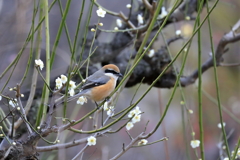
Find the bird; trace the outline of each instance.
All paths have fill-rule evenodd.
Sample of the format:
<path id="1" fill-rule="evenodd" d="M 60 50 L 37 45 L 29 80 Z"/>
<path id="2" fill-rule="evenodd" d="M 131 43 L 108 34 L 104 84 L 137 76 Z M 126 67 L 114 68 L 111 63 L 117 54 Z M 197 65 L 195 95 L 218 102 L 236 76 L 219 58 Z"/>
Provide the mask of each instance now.
<path id="1" fill-rule="evenodd" d="M 97 104 L 96 102 L 99 102 L 104 100 L 112 93 L 116 86 L 118 78 L 123 76 L 120 72 L 119 68 L 115 65 L 113 64 L 109 64 L 104 66 L 103 67 L 88 77 L 87 76 L 86 81 L 81 88 L 79 93 L 70 98 L 72 99 L 77 98 L 81 96 L 84 96 L 92 100 Z"/>

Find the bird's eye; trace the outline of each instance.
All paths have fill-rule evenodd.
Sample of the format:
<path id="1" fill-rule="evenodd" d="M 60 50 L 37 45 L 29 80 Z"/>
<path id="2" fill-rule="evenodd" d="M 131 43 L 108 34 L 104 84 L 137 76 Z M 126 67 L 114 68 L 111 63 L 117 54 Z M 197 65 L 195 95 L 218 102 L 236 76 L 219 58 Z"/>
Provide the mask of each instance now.
<path id="1" fill-rule="evenodd" d="M 106 73 L 118 74 L 118 72 L 114 71 L 116 70 L 106 69 L 105 72 Z"/>

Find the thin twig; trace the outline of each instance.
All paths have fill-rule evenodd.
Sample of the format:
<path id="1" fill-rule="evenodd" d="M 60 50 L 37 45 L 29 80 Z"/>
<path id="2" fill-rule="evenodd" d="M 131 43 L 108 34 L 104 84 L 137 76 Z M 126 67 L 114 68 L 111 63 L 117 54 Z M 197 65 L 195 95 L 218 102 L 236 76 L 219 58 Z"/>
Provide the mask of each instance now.
<path id="1" fill-rule="evenodd" d="M 149 11 L 152 11 L 153 8 L 151 4 L 146 0 L 142 0 L 143 3 Z"/>
<path id="2" fill-rule="evenodd" d="M 86 142 L 87 141 L 87 137 L 85 138 L 83 138 L 79 140 L 74 140 L 71 142 L 66 143 L 62 144 L 58 144 L 50 146 L 48 146 L 36 147 L 36 151 L 39 152 L 44 152 L 49 151 L 62 149 L 67 148 L 69 148 L 73 146 L 79 145 Z"/>
<path id="3" fill-rule="evenodd" d="M 134 148 L 146 146 L 150 145 L 163 141 L 168 140 L 168 137 L 163 137 L 165 138 L 162 138 L 159 140 L 149 143 L 148 143 L 144 145 L 132 146 L 132 148 Z"/>
<path id="4" fill-rule="evenodd" d="M 17 98 L 18 105 L 20 108 L 22 113 L 21 113 L 26 122 L 27 123 L 25 123 L 27 127 L 30 134 L 32 133 L 32 129 L 31 128 L 27 122 L 28 122 L 25 111 L 22 105 L 21 98 L 20 100 L 21 95 L 20 91 L 20 87 L 17 83 L 17 96 L 16 94 Z"/>
<path id="5" fill-rule="evenodd" d="M 84 149 L 83 147 L 82 150 L 71 160 L 75 160 L 79 158 L 77 157 L 80 157 L 83 152 L 88 146 L 89 145 L 85 145 Z"/>
<path id="6" fill-rule="evenodd" d="M 28 116 L 28 113 L 32 105 L 33 100 L 35 95 L 36 88 L 36 84 L 38 75 L 38 71 L 36 70 L 34 70 L 33 73 L 32 79 L 30 92 L 29 95 L 26 106 L 24 108 L 26 116 L 27 114 Z M 23 121 L 20 117 L 14 124 L 14 129 L 16 130 L 22 123 Z M 36 56 L 37 60 L 39 57 L 39 53 L 37 57 Z"/>
<path id="7" fill-rule="evenodd" d="M 49 151 L 62 149 L 64 148 L 68 148 L 78 145 L 85 143 L 86 143 L 88 137 L 87 137 L 77 140 L 72 140 L 74 141 L 70 142 L 62 144 L 57 144 L 50 146 L 48 146 L 36 147 L 36 151 L 39 152 L 44 152 Z M 105 130 L 105 131 L 97 133 L 93 136 L 97 137 L 101 136 L 110 130 Z M 58 129 L 59 132 L 62 129 Z M 65 126 L 65 127 L 69 127 L 67 126 L 69 125 Z M 63 130 L 65 129 L 63 128 L 62 128 Z"/>
<path id="8" fill-rule="evenodd" d="M 240 66 L 240 63 L 227 63 L 229 64 L 225 63 L 220 63 L 219 66 L 224 67 L 236 67 Z"/>
<path id="9" fill-rule="evenodd" d="M 115 160 L 122 156 L 125 152 L 129 150 L 138 140 L 143 139 L 141 138 L 144 133 L 141 133 L 140 135 L 133 139 L 132 140 L 126 147 L 125 145 L 123 150 L 122 148 L 122 151 L 121 151 L 116 155 L 112 158 L 109 160 Z"/>

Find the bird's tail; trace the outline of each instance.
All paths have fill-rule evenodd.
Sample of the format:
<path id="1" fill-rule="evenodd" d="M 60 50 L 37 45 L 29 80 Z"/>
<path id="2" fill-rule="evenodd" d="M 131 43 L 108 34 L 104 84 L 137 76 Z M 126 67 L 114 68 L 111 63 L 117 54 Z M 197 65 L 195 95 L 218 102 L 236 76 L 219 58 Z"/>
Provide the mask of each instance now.
<path id="1" fill-rule="evenodd" d="M 67 101 L 68 102 L 69 102 L 75 99 L 80 97 L 81 96 L 86 96 L 86 94 L 89 90 L 87 88 L 86 90 L 82 90 L 77 94 L 73 96 L 68 98 Z"/>
<path id="2" fill-rule="evenodd" d="M 69 102 L 80 97 L 81 96 L 87 96 L 87 92 L 89 91 L 87 88 L 86 90 L 82 90 L 77 94 L 76 94 L 73 96 L 68 98 L 67 101 L 68 102 Z M 57 106 L 65 102 L 63 101 L 65 100 L 60 100 L 60 102 L 55 102 L 55 106 Z"/>

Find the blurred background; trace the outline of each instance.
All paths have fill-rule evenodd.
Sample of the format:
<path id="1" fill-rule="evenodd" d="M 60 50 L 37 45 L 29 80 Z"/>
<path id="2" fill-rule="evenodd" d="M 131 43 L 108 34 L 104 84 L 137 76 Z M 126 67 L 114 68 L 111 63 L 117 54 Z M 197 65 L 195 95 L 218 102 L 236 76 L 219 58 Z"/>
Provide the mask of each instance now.
<path id="1" fill-rule="evenodd" d="M 181 104 L 182 99 L 179 89 L 176 93 L 165 118 L 162 124 L 155 134 L 148 139 L 149 143 L 155 141 L 167 136 L 170 140 L 143 147 L 132 148 L 119 159 L 124 160 L 126 159 L 141 160 L 149 159 L 154 160 L 185 160 L 188 156 L 192 159 L 197 159 L 194 151 L 189 144 L 192 139 L 192 128 L 195 133 L 195 138 L 199 140 L 198 105 L 197 83 L 183 88 L 187 108 L 193 110 L 193 114 L 189 114 Z M 0 0 L 0 73 L 2 73 L 13 60 L 21 49 L 25 41 L 31 26 L 32 16 L 33 2 L 28 0 Z M 226 124 L 226 131 L 229 136 L 229 142 L 230 152 L 234 149 L 240 135 L 240 66 L 233 67 L 218 67 L 218 76 L 222 106 L 231 112 L 238 120 L 238 122 L 223 111 L 223 119 Z M 210 95 L 203 94 L 203 111 L 204 143 L 206 159 L 219 159 L 219 149 L 217 146 L 222 140 L 222 133 L 218 126 L 220 122 L 219 111 L 217 105 L 208 97 L 211 97 L 216 100 L 216 88 L 213 67 L 203 74 L 203 90 Z M 133 138 L 143 131 L 148 121 L 147 132 L 151 131 L 159 120 L 169 99 L 172 89 L 167 89 L 153 88 L 138 105 L 144 113 L 140 122 L 135 125 L 133 129 L 129 131 Z M 212 28 L 214 46 L 216 47 L 224 34 L 230 31 L 232 26 L 240 19 L 240 0 L 221 0 L 210 16 Z M 130 141 L 129 137 L 124 128 L 118 133 L 101 137 L 97 139 L 97 145 L 90 147 L 84 152 L 83 159 L 93 160 L 98 159 L 109 159 L 121 151 L 123 142 L 126 146 Z M 65 32 L 64 31 L 58 45 L 56 58 L 52 72 L 52 78 L 66 73 L 70 60 L 70 52 Z M 174 36 L 176 30 L 181 30 L 184 38 L 173 43 L 169 46 L 173 56 L 179 51 L 186 40 L 191 36 L 194 23 L 194 21 L 183 21 L 166 27 L 163 32 L 166 38 Z M 82 1 L 78 0 L 73 0 L 67 17 L 66 22 L 70 36 L 73 41 L 77 23 Z M 40 159 L 72 159 L 84 146 L 85 144 L 63 150 L 40 153 Z M 18 63 L 7 87 L 13 87 L 20 81 L 25 70 L 31 45 L 28 45 Z M 49 13 L 50 35 L 51 46 L 54 43 L 60 22 L 61 22 L 61 15 L 57 2 Z M 197 37 L 194 37 L 184 72 L 186 76 L 192 73 L 197 67 L 197 48 L 198 46 Z M 110 0 L 99 0 L 98 2 L 105 8 L 117 12 L 122 11 L 128 15 L 126 5 L 131 1 L 125 0 Z M 90 101 L 82 106 L 76 106 L 74 102 L 68 106 L 68 117 L 72 117 L 78 119 L 95 107 Z M 204 62 L 210 57 L 211 47 L 207 21 L 201 29 L 202 39 L 202 61 Z M 117 112 L 129 106 L 137 86 L 130 88 L 125 88 L 120 94 L 119 100 L 115 107 Z M 230 49 L 224 56 L 224 63 L 228 64 L 240 62 L 240 41 L 226 46 Z M 103 24 L 103 29 L 113 29 L 116 25 L 116 17 L 108 15 L 100 19 Z M 73 133 L 67 131 L 60 138 L 61 143 L 85 137 L 87 136 Z M 89 120 L 76 126 L 76 129 L 91 130 L 92 119 Z M 106 42 L 110 42 L 115 33 L 102 33 L 98 39 Z M 23 91 L 28 91 L 31 83 L 31 74 L 29 74 L 22 88 Z M 142 85 L 134 98 L 135 101 L 141 96 L 148 87 L 147 85 Z M 94 7 L 90 24 L 96 24 L 98 19 L 96 13 L 97 7 Z M 164 45 L 162 38 L 160 36 L 153 46 L 157 49 Z M 9 73 L 0 79 L 0 88 L 2 88 L 11 73 Z M 180 70 L 182 60 L 181 56 L 174 65 Z M 87 11 L 89 3 L 87 0 L 85 11 L 82 15 L 86 22 Z M 45 47 L 44 35 L 43 37 L 42 48 L 42 59 L 44 59 Z M 172 5 L 174 0 L 164 3 L 166 9 Z M 207 11 L 205 7 L 201 14 L 202 19 L 207 15 Z M 42 88 L 43 82 L 39 78 L 38 87 Z M 14 94 L 6 89 L 2 92 L 5 94 Z M 61 110 L 57 110 L 56 116 L 62 116 Z M 210 8 L 215 1 L 209 1 Z M 63 8 L 67 0 L 62 0 Z M 54 139 L 57 135 L 51 135 L 50 137 Z M 197 148 L 198 157 L 200 155 L 199 148 Z M 40 142 L 39 146 L 47 144 Z M 80 29 L 80 33 L 83 34 L 83 29 Z M 83 22 L 81 28 L 85 27 Z M 124 122 L 120 122 L 118 126 Z"/>

